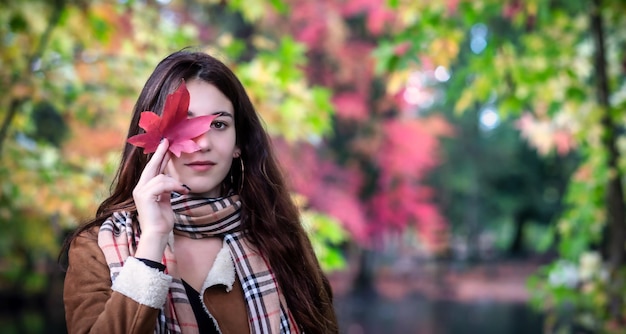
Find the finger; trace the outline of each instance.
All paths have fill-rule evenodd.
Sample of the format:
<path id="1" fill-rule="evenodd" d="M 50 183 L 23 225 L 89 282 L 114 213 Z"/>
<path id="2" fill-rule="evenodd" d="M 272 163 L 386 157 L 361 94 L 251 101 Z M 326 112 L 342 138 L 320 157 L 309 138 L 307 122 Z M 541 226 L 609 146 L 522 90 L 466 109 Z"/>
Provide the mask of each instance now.
<path id="1" fill-rule="evenodd" d="M 168 140 L 164 138 L 160 143 L 157 148 L 155 152 L 150 159 L 146 165 L 142 173 L 138 182 L 138 185 L 144 184 L 150 179 L 159 174 L 160 174 L 159 168 L 163 159 L 165 154 L 169 148 L 169 144 Z"/>
<path id="2" fill-rule="evenodd" d="M 150 166 L 152 172 L 154 172 L 154 176 L 161 174 L 161 166 L 163 161 L 167 155 L 168 150 L 169 146 L 169 142 L 165 137 L 159 144 L 155 152 L 151 158 L 147 166 L 146 167 Z"/>
<path id="3" fill-rule="evenodd" d="M 167 166 L 169 161 L 171 160 L 171 155 L 169 151 L 166 151 L 165 155 L 162 160 L 159 169 L 159 173 L 162 174 Z"/>
<path id="4" fill-rule="evenodd" d="M 188 188 L 187 188 L 179 181 L 171 177 L 161 174 L 152 179 L 144 186 L 142 188 L 138 195 L 146 200 L 154 200 L 155 198 L 160 196 L 160 202 L 169 201 L 170 196 L 172 192 L 176 192 L 180 194 L 185 194 L 189 192 Z"/>

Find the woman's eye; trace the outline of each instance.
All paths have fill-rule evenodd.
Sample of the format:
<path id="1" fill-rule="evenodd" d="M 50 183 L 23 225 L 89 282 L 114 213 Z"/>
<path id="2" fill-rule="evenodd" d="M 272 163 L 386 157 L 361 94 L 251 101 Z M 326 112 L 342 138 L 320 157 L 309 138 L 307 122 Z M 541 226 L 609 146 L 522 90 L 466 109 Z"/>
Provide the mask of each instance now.
<path id="1" fill-rule="evenodd" d="M 222 129 L 226 127 L 226 124 L 223 122 L 217 121 L 212 123 L 212 127 L 213 127 L 217 129 Z"/>

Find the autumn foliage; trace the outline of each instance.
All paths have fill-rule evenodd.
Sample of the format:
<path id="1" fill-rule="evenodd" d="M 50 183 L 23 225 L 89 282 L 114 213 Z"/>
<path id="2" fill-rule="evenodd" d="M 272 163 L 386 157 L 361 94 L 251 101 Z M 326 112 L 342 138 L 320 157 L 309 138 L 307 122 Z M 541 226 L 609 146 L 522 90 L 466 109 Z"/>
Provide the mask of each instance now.
<path id="1" fill-rule="evenodd" d="M 333 126 L 334 132 L 326 139 L 319 142 L 281 143 L 279 151 L 295 190 L 309 198 L 309 205 L 338 219 L 348 230 L 356 241 L 366 246 L 381 240 L 386 233 L 405 233 L 409 227 L 417 233 L 417 240 L 432 251 L 445 246 L 447 225 L 434 202 L 434 194 L 424 181 L 430 170 L 438 165 L 439 137 L 452 135 L 452 129 L 443 118 L 435 116 L 423 116 L 413 113 L 404 100 L 388 90 L 389 78 L 375 73 L 375 61 L 372 54 L 379 40 L 389 34 L 397 16 L 383 1 L 322 1 L 309 0 L 290 3 L 290 16 L 281 17 L 283 28 L 292 31 L 296 40 L 306 45 L 308 61 L 305 71 L 310 81 L 331 89 L 331 99 L 336 113 Z M 261 25 L 267 28 L 277 22 L 276 17 L 270 16 Z"/>

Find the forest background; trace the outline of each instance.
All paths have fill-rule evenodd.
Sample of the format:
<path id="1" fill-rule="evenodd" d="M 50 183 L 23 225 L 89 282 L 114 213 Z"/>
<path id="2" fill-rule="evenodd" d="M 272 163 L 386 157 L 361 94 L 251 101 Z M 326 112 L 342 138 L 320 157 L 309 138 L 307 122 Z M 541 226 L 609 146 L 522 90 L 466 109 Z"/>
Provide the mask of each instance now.
<path id="1" fill-rule="evenodd" d="M 56 259 L 66 233 L 93 214 L 108 190 L 124 140 L 133 101 L 156 63 L 169 53 L 187 47 L 210 52 L 230 65 L 245 85 L 272 136 L 322 264 L 329 274 L 352 272 L 348 287 L 365 290 L 381 275 L 453 263 L 468 269 L 472 264 L 514 259 L 538 264 L 528 280 L 529 301 L 541 315 L 545 332 L 623 332 L 626 327 L 624 246 L 626 238 L 624 190 L 626 82 L 626 2 L 618 0 L 559 1 L 555 0 L 342 0 L 196 0 L 142 0 L 96 1 L 78 0 L 5 0 L 0 3 L 0 296 L 7 311 L 15 311 L 14 305 L 46 304 L 53 310 L 44 318 L 20 312 L 0 317 L 10 332 L 46 332 L 48 317 L 62 317 L 62 310 L 55 309 L 62 278 Z"/>

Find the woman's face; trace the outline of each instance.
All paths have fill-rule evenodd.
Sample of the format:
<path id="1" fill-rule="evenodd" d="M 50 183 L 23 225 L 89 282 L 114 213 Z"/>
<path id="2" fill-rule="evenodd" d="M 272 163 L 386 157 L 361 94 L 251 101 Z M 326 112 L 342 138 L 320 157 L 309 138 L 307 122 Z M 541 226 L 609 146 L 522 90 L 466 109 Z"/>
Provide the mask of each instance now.
<path id="1" fill-rule="evenodd" d="M 228 176 L 233 159 L 242 153 L 236 145 L 236 135 L 234 119 L 234 108 L 230 101 L 217 87 L 202 80 L 193 80 L 185 84 L 190 94 L 189 118 L 207 115 L 220 115 L 212 121 L 211 129 L 193 140 L 202 148 L 194 153 L 181 153 L 179 158 L 173 155 L 165 170 L 167 174 L 189 187 L 194 194 L 200 194 L 207 197 L 220 197 L 221 182 Z"/>

